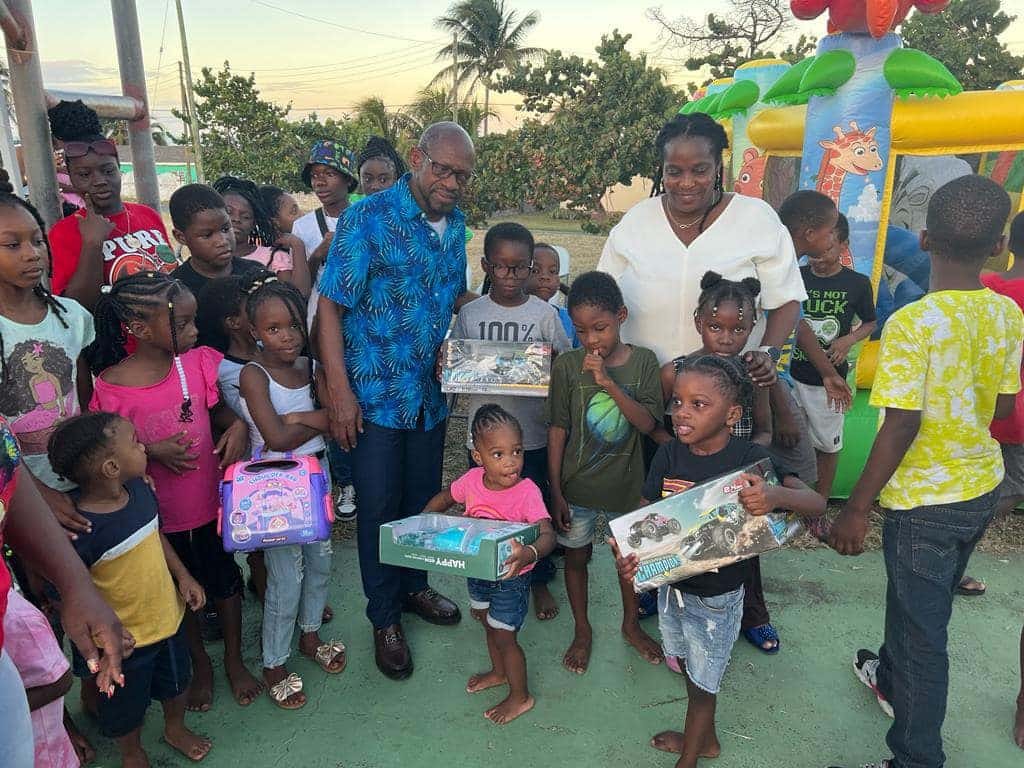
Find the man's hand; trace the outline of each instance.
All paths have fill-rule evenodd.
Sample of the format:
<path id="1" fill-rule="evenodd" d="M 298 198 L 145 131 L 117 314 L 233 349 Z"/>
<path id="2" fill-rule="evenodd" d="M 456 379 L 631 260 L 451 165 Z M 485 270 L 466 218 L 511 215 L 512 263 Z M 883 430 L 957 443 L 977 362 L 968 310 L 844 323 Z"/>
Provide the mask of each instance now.
<path id="1" fill-rule="evenodd" d="M 197 469 L 199 454 L 193 448 L 193 442 L 186 431 L 182 430 L 178 433 L 162 440 L 146 446 L 149 458 L 158 461 L 176 474 L 182 474 Z"/>
<path id="2" fill-rule="evenodd" d="M 855 510 L 845 505 L 840 514 L 833 524 L 829 544 L 837 553 L 846 556 L 853 556 L 860 555 L 864 550 L 864 542 L 868 529 L 868 514 L 866 510 Z"/>
<path id="3" fill-rule="evenodd" d="M 235 462 L 240 461 L 245 454 L 249 446 L 249 437 L 247 425 L 239 418 L 229 426 L 220 437 L 214 449 L 214 453 L 220 456 L 219 468 L 223 470 Z"/>
<path id="4" fill-rule="evenodd" d="M 82 196 L 85 204 L 86 215 L 78 218 L 78 226 L 80 235 L 84 244 L 93 247 L 101 245 L 107 238 L 113 230 L 115 225 L 110 220 L 96 212 L 90 194 L 85 192 Z"/>
<path id="5" fill-rule="evenodd" d="M 592 374 L 596 384 L 605 389 L 612 383 L 607 371 L 604 360 L 596 350 L 588 353 L 584 357 L 583 365 L 581 370 L 584 372 L 588 371 Z"/>
<path id="6" fill-rule="evenodd" d="M 620 578 L 625 581 L 632 581 L 639 569 L 639 558 L 635 553 L 627 556 L 622 555 L 615 538 L 609 537 L 607 540 L 615 559 L 616 570 Z"/>
<path id="7" fill-rule="evenodd" d="M 747 369 L 747 373 L 755 384 L 759 387 L 771 387 L 777 380 L 778 374 L 775 362 L 767 353 L 756 351 L 747 351 L 742 357 Z"/>
<path id="8" fill-rule="evenodd" d="M 762 476 L 748 473 L 743 473 L 740 478 L 740 482 L 746 484 L 738 493 L 739 501 L 748 514 L 755 516 L 762 516 L 773 512 L 778 507 L 775 498 L 774 487 L 767 484 Z"/>
<path id="9" fill-rule="evenodd" d="M 826 393 L 829 407 L 836 413 L 846 413 L 852 405 L 853 394 L 846 380 L 838 375 L 823 378 L 823 383 Z"/>
<path id="10" fill-rule="evenodd" d="M 336 391 L 329 388 L 330 395 L 327 407 L 331 435 L 341 448 L 347 451 L 356 447 L 358 440 L 358 435 L 363 432 L 363 418 L 361 408 L 352 390 L 346 387 Z"/>

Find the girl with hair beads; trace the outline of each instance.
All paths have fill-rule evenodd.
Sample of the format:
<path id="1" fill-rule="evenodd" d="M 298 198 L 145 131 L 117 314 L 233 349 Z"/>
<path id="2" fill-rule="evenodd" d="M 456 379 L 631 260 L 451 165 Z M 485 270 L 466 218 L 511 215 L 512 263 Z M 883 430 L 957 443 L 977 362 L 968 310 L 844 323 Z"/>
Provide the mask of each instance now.
<path id="1" fill-rule="evenodd" d="M 96 341 L 85 351 L 96 380 L 90 409 L 118 413 L 134 425 L 148 453 L 148 474 L 153 477 L 159 502 L 161 528 L 177 554 L 216 605 L 222 622 L 225 650 L 225 667 L 236 702 L 244 706 L 252 702 L 263 686 L 243 665 L 241 654 L 241 572 L 231 556 L 225 553 L 217 531 L 218 487 L 221 470 L 244 455 L 247 445 L 245 425 L 221 399 L 217 387 L 217 372 L 222 355 L 209 347 L 193 348 L 197 339 L 195 298 L 181 282 L 159 273 L 141 273 L 119 280 L 101 298 L 96 311 Z M 201 640 L 196 619 L 189 613 L 185 623 L 195 675 L 187 697 L 189 710 L 207 710 L 211 707 L 213 692 L 212 666 Z M 127 357 L 123 347 L 129 335 L 137 341 L 135 353 Z M 213 426 L 222 433 L 215 445 Z"/>
<path id="2" fill-rule="evenodd" d="M 715 272 L 708 271 L 703 277 L 700 284 L 702 290 L 694 316 L 694 322 L 704 345 L 692 355 L 715 355 L 725 358 L 734 358 L 743 366 L 739 358 L 754 327 L 757 317 L 757 297 L 760 292 L 760 282 L 754 278 L 746 278 L 738 282 L 725 279 Z M 771 441 L 771 415 L 768 389 L 750 387 L 750 400 L 743 402 L 743 416 L 731 427 L 732 435 L 749 439 L 755 443 L 768 447 Z M 670 404 L 676 371 L 687 356 L 678 357 L 661 367 L 661 379 L 666 405 Z"/>
<path id="3" fill-rule="evenodd" d="M 743 615 L 743 587 L 752 563 L 747 560 L 659 588 L 659 627 L 666 654 L 685 674 L 688 703 L 683 733 L 668 731 L 653 736 L 652 747 L 680 755 L 675 768 L 694 768 L 699 758 L 715 758 L 722 752 L 715 729 L 716 698 Z M 683 359 L 673 381 L 671 415 L 675 439 L 658 448 L 643 488 L 641 505 L 647 505 L 682 488 L 688 488 L 770 457 L 765 448 L 732 434 L 731 428 L 742 416 L 744 402 L 753 386 L 735 358 L 707 354 Z M 769 487 L 759 475 L 743 475 L 745 486 L 738 498 L 749 515 L 763 515 L 781 508 L 803 515 L 821 515 L 825 509 L 825 500 L 777 463 L 776 472 L 783 485 Z M 623 558 L 614 539 L 608 539 L 616 558 L 617 569 L 622 579 L 633 580 L 640 562 L 635 553 Z"/>
<path id="4" fill-rule="evenodd" d="M 528 612 L 530 589 L 530 572 L 540 559 L 550 554 L 555 544 L 555 533 L 539 489 L 532 481 L 521 476 L 524 462 L 522 431 L 517 419 L 494 403 L 481 406 L 472 419 L 473 458 L 477 465 L 429 501 L 423 512 L 443 513 L 456 503 L 465 505 L 464 516 L 539 525 L 540 533 L 534 544 L 524 546 L 513 540 L 511 554 L 505 564 L 508 571 L 499 582 L 468 578 L 472 615 L 484 625 L 492 669 L 471 676 L 465 689 L 471 694 L 507 684 L 509 691 L 505 700 L 484 712 L 484 717 L 499 725 L 505 725 L 534 707 L 534 700 L 528 689 L 526 659 L 517 637 Z"/>
<path id="5" fill-rule="evenodd" d="M 234 257 L 256 262 L 282 279 L 295 285 L 303 296 L 309 296 L 312 279 L 310 273 L 303 242 L 289 232 L 278 231 L 256 185 L 250 181 L 225 175 L 211 185 L 223 197 L 235 236 Z"/>
<path id="6" fill-rule="evenodd" d="M 263 457 L 274 458 L 293 453 L 316 456 L 329 473 L 323 434 L 329 429 L 326 412 L 315 405 L 315 387 L 312 360 L 302 354 L 308 345 L 303 298 L 295 288 L 266 271 L 246 279 L 246 311 L 252 334 L 263 345 L 254 359 L 243 367 L 240 378 L 241 406 L 254 449 L 261 448 Z M 327 596 L 331 559 L 331 545 L 329 541 L 277 547 L 264 550 L 267 577 L 262 630 L 263 674 L 271 700 L 283 709 L 298 709 L 306 703 L 301 677 L 286 668 L 296 621 L 300 629 L 299 652 L 312 659 L 328 674 L 340 674 L 346 666 L 345 646 L 339 641 L 322 642 L 319 635 Z"/>
<path id="7" fill-rule="evenodd" d="M 8 422 L 17 439 L 25 463 L 40 492 L 65 527 L 72 531 L 87 531 L 87 522 L 75 510 L 65 493 L 74 485 L 58 477 L 51 467 L 46 450 L 48 438 L 61 422 L 80 413 L 80 403 L 90 401 L 93 384 L 81 352 L 94 338 L 92 316 L 74 299 L 56 298 L 43 286 L 42 279 L 49 266 L 49 250 L 42 221 L 34 207 L 14 194 L 5 171 L 0 171 L 0 352 L 0 413 Z"/>

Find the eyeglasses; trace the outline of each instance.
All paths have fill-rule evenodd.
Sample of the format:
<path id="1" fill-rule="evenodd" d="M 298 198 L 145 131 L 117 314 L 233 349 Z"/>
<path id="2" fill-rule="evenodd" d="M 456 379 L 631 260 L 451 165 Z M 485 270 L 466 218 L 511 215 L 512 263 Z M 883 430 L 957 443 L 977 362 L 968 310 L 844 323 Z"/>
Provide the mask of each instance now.
<path id="1" fill-rule="evenodd" d="M 73 159 L 83 157 L 91 151 L 98 155 L 117 156 L 117 149 L 114 143 L 106 139 L 99 139 L 91 142 L 71 141 L 64 143 L 64 151 L 65 157 Z"/>
<path id="2" fill-rule="evenodd" d="M 525 277 L 529 274 L 534 264 L 521 264 L 513 266 L 502 265 L 493 263 L 488 259 L 484 257 L 483 261 L 493 272 L 495 277 L 503 278 L 512 276 L 517 278 L 521 276 Z"/>
<path id="3" fill-rule="evenodd" d="M 422 146 L 418 148 L 431 164 L 431 171 L 439 180 L 445 180 L 453 176 L 459 186 L 465 186 L 474 178 L 475 174 L 471 171 L 459 171 L 445 164 L 434 161 Z"/>

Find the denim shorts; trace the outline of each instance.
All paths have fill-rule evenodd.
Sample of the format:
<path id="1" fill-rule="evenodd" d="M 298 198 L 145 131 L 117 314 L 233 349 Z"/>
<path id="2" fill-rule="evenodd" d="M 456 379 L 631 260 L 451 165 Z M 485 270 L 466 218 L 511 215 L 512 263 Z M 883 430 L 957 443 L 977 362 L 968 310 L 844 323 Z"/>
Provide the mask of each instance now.
<path id="1" fill-rule="evenodd" d="M 660 632 L 665 655 L 675 657 L 686 662 L 686 672 L 695 686 L 711 694 L 717 694 L 730 658 L 732 648 L 739 634 L 743 612 L 744 587 L 721 595 L 702 597 L 683 593 L 667 584 L 659 589 L 658 599 Z"/>
<path id="2" fill-rule="evenodd" d="M 125 683 L 124 687 L 116 687 L 113 697 L 99 696 L 98 717 L 101 734 L 110 738 L 120 738 L 142 726 L 150 701 L 167 701 L 184 694 L 191 680 L 191 664 L 188 647 L 182 624 L 174 635 L 156 643 L 135 650 L 131 655 L 123 659 L 122 666 Z"/>
<path id="3" fill-rule="evenodd" d="M 571 518 L 569 532 L 557 532 L 557 542 L 565 548 L 577 549 L 585 547 L 593 543 L 596 529 L 597 517 L 602 511 L 585 507 L 569 504 Z"/>
<path id="4" fill-rule="evenodd" d="M 478 610 L 487 610 L 487 624 L 493 628 L 516 632 L 522 628 L 528 611 L 530 590 L 531 574 L 526 573 L 507 580 L 489 581 L 472 578 L 467 579 L 471 608 Z"/>

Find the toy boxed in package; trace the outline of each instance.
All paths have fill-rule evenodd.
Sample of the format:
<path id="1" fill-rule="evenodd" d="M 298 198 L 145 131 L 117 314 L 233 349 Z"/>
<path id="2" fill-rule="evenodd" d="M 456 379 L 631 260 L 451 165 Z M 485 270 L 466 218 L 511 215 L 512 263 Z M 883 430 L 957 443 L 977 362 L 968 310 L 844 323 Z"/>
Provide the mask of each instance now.
<path id="1" fill-rule="evenodd" d="M 499 580 L 507 571 L 505 562 L 511 554 L 513 538 L 524 545 L 534 543 L 539 533 L 538 526 L 502 521 L 424 513 L 380 526 L 380 561 L 385 564 L 458 575 L 491 581 Z"/>
<path id="2" fill-rule="evenodd" d="M 466 339 L 447 339 L 444 349 L 441 384 L 442 392 L 457 393 L 546 397 L 550 382 L 552 350 L 551 344 L 546 342 L 508 343 Z"/>
<path id="3" fill-rule="evenodd" d="M 662 499 L 641 509 L 612 520 L 610 526 L 623 555 L 636 554 L 640 562 L 634 581 L 637 591 L 647 590 L 721 568 L 783 546 L 803 529 L 796 515 L 777 513 L 760 516 L 750 516 L 739 502 L 738 495 L 743 486 L 740 477 L 744 473 L 762 475 L 770 485 L 779 485 L 770 460 L 764 459 L 744 469 L 732 472 Z"/>

